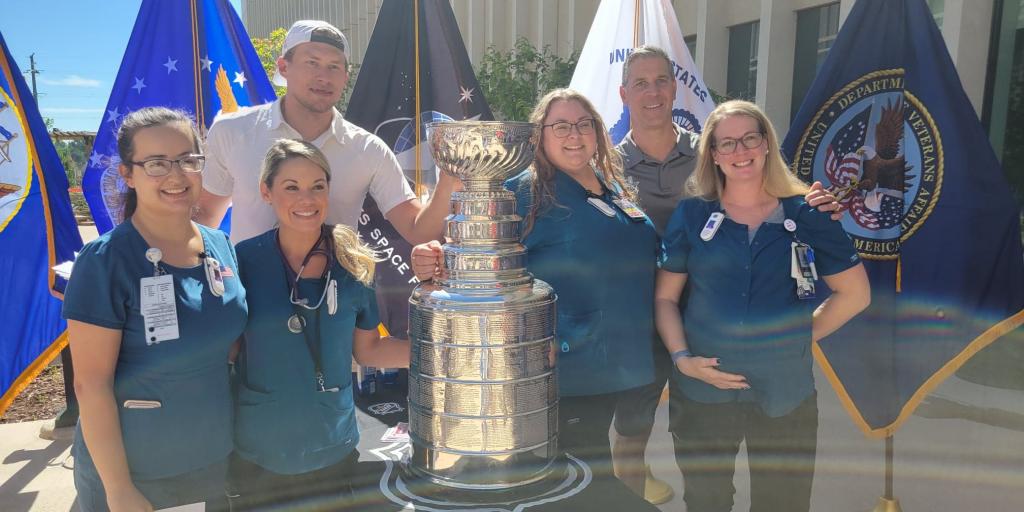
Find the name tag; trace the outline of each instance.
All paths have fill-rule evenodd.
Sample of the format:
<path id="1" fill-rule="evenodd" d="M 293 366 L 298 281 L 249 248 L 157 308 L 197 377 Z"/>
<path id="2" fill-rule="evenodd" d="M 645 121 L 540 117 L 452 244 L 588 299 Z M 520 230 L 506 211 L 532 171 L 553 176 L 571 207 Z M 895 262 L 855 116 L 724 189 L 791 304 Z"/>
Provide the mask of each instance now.
<path id="1" fill-rule="evenodd" d="M 613 201 L 625 214 L 635 221 L 642 222 L 647 218 L 644 212 L 631 201 L 624 198 L 615 198 Z"/>
<path id="2" fill-rule="evenodd" d="M 159 276 L 142 278 L 140 282 L 140 307 L 143 318 L 147 346 L 169 340 L 179 339 L 179 331 L 176 307 L 173 276 L 165 274 Z"/>

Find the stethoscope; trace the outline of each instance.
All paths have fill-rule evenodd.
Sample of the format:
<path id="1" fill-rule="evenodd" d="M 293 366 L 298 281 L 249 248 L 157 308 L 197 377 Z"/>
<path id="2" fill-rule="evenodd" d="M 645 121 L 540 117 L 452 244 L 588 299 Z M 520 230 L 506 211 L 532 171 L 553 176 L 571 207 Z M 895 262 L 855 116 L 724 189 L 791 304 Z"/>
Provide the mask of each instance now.
<path id="1" fill-rule="evenodd" d="M 293 313 L 287 320 L 287 329 L 294 334 L 302 334 L 314 366 L 316 388 L 317 392 L 334 392 L 340 389 L 336 387 L 326 388 L 322 365 L 320 349 L 321 339 L 321 307 L 326 299 L 329 315 L 334 315 L 337 309 L 337 282 L 332 278 L 331 269 L 335 261 L 332 240 L 326 227 L 322 228 L 320 237 L 305 256 L 298 270 L 294 274 L 281 246 L 279 232 L 274 235 L 285 272 L 285 276 L 289 289 L 289 301 L 293 308 Z M 298 287 L 303 271 L 313 257 L 318 255 L 326 257 L 325 267 L 320 277 L 321 281 L 326 279 L 320 298 L 315 305 L 309 305 L 309 298 L 299 298 Z M 315 324 L 312 335 L 306 328 L 305 318 L 300 314 L 300 308 L 315 312 Z"/>
<path id="2" fill-rule="evenodd" d="M 224 277 L 220 262 L 204 251 L 202 251 L 197 254 L 204 268 L 204 272 L 209 291 L 216 297 L 221 297 L 225 292 Z M 162 251 L 158 248 L 153 247 L 147 249 L 145 253 L 145 257 L 154 267 L 154 277 L 165 275 L 166 271 L 159 264 L 162 259 Z"/>
<path id="3" fill-rule="evenodd" d="M 293 271 L 283 252 L 278 231 L 275 237 L 276 244 L 282 261 L 289 290 L 289 302 L 294 306 L 300 307 L 310 311 L 318 311 L 326 300 L 329 314 L 334 315 L 337 309 L 337 282 L 332 277 L 332 269 L 334 262 L 334 255 L 330 237 L 325 227 L 320 237 L 304 257 L 297 273 Z M 315 305 L 310 305 L 310 298 L 299 298 L 299 283 L 304 270 L 314 256 L 323 256 L 326 260 L 324 270 L 320 277 L 326 283 Z M 297 334 L 302 333 L 305 326 L 305 319 L 297 311 L 287 320 L 287 326 L 290 332 Z"/>

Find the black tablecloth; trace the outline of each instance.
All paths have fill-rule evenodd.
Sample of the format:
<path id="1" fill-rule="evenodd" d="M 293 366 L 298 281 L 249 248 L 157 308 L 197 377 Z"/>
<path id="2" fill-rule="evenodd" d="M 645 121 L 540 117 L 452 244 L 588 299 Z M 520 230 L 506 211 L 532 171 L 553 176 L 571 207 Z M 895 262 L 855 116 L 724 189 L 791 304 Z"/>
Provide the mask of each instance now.
<path id="1" fill-rule="evenodd" d="M 397 461 L 408 447 L 406 443 L 385 443 L 380 440 L 388 428 L 400 422 L 407 422 L 406 377 L 404 371 L 394 386 L 379 385 L 375 394 L 356 396 L 357 420 L 360 431 L 358 475 L 354 483 L 355 503 L 327 502 L 325 509 L 389 511 L 409 510 L 428 511 L 457 510 L 483 510 L 494 512 L 584 511 L 588 512 L 611 511 L 658 512 L 657 508 L 635 495 L 617 479 L 593 474 L 587 466 L 570 456 L 558 460 L 549 484 L 538 484 L 544 489 L 533 496 L 510 496 L 499 492 L 459 494 L 445 488 L 423 484 L 409 479 Z"/>

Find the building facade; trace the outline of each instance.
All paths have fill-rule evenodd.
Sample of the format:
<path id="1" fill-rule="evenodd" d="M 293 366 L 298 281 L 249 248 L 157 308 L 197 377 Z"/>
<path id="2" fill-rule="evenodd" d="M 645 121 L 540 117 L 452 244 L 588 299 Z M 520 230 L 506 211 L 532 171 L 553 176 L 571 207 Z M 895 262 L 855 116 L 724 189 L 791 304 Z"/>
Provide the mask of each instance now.
<path id="1" fill-rule="evenodd" d="M 763 107 L 777 126 L 788 126 L 855 0 L 672 0 L 685 39 L 706 84 L 720 94 L 751 99 Z M 1024 0 L 926 0 L 939 25 L 966 92 L 985 127 L 1011 181 L 1022 191 L 1024 186 L 1024 136 Z M 509 50 L 518 38 L 525 37 L 538 48 L 548 46 L 563 58 L 582 49 L 600 0 L 450 0 L 471 60 L 477 65 L 488 47 Z M 294 20 L 307 18 L 324 19 L 338 26 L 349 37 L 353 63 L 360 63 L 383 0 L 243 0 L 242 18 L 251 37 L 265 37 L 274 29 L 289 26 Z"/>

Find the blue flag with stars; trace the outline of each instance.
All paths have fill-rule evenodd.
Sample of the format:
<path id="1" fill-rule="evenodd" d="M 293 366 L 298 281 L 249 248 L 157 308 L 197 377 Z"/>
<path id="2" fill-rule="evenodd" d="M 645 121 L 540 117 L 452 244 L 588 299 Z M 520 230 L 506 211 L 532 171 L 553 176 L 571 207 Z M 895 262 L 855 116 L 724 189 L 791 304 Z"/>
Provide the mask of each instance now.
<path id="1" fill-rule="evenodd" d="M 870 437 L 891 436 L 933 389 L 986 346 L 1017 333 L 1024 320 L 1024 262 L 1022 258 L 1020 215 L 995 154 L 960 81 L 941 34 L 924 0 L 857 0 L 799 110 L 783 144 L 784 153 L 801 179 L 825 183 L 848 211 L 841 222 L 857 248 L 871 280 L 872 305 L 837 332 L 814 345 L 814 355 L 856 424 Z"/>
<path id="2" fill-rule="evenodd" d="M 52 266 L 74 259 L 74 254 L 82 245 L 70 204 L 66 174 L 30 91 L 0 34 L 0 273 L 3 277 L 0 286 L 0 417 L 17 396 L 67 344 L 66 323 L 61 317 L 63 291 L 66 281 L 54 272 Z"/>
<path id="3" fill-rule="evenodd" d="M 240 107 L 256 105 L 275 100 L 276 96 L 242 23 L 227 0 L 144 0 L 142 4 L 111 93 L 83 179 L 83 191 L 99 232 L 104 233 L 122 220 L 125 186 L 118 173 L 119 160 L 116 144 L 116 132 L 124 115 L 144 107 L 163 106 L 189 112 L 202 130 L 209 127 L 218 113 L 236 111 Z M 225 218 L 224 229 L 229 225 L 229 218 Z"/>

